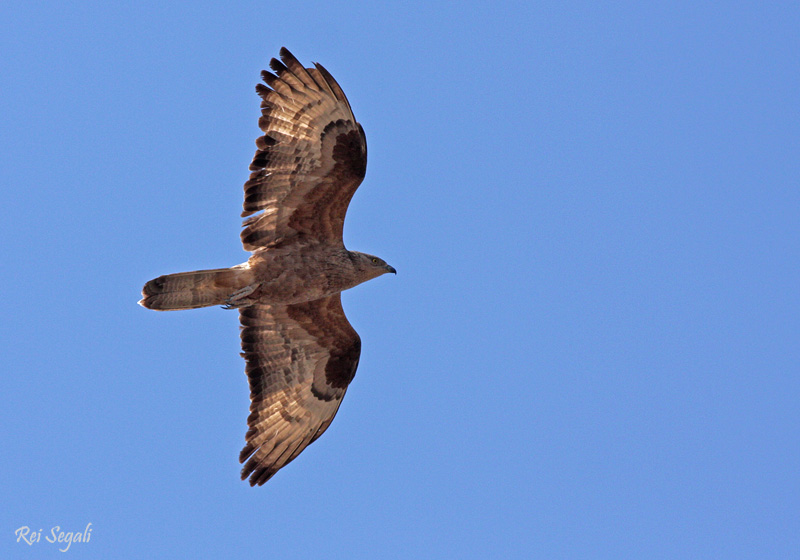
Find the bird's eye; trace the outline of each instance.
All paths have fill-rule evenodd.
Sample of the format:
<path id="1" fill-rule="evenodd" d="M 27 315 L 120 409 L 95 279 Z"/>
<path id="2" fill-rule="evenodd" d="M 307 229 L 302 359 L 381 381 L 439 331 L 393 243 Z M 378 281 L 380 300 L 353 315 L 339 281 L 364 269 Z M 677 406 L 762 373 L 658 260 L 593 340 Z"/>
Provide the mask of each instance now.
<path id="1" fill-rule="evenodd" d="M 377 262 L 379 262 L 377 258 L 372 258 L 372 263 L 377 264 L 379 263 Z"/>

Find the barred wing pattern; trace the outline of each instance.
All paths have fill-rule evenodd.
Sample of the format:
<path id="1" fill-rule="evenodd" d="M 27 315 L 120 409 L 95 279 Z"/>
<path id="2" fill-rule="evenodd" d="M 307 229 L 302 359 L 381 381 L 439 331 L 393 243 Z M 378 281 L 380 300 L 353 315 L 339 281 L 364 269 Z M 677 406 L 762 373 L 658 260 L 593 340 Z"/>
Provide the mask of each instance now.
<path id="1" fill-rule="evenodd" d="M 290 462 L 327 429 L 335 416 L 348 385 L 355 375 L 360 355 L 361 340 L 346 318 L 338 295 L 293 305 L 256 305 L 240 309 L 242 350 L 251 391 L 251 402 L 245 446 L 240 455 L 243 481 L 248 477 L 251 486 L 264 484 L 281 468 Z"/>
<path id="2" fill-rule="evenodd" d="M 319 240 L 341 243 L 344 219 L 349 202 L 365 175 L 367 152 L 365 135 L 361 126 L 356 121 L 346 96 L 334 78 L 319 64 L 306 69 L 285 47 L 280 50 L 281 61 L 273 58 L 269 65 L 275 73 L 264 71 L 261 76 L 267 85 L 258 84 L 256 89 L 262 100 L 262 114 L 258 125 L 265 134 L 256 140 L 257 150 L 250 167 L 251 176 L 244 186 L 245 196 L 242 216 L 246 218 L 241 236 L 244 248 L 249 251 L 273 246 L 295 235 L 307 235 Z"/>

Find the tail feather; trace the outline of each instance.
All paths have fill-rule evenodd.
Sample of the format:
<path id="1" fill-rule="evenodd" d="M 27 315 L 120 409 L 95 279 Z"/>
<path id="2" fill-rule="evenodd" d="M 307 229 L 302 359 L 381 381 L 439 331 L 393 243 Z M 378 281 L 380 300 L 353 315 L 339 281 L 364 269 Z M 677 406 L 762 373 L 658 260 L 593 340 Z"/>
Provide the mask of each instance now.
<path id="1" fill-rule="evenodd" d="M 142 291 L 143 299 L 138 303 L 146 308 L 156 310 L 170 310 L 191 309 L 225 304 L 226 300 L 238 290 L 247 285 L 246 268 L 233 267 L 235 268 L 205 270 L 164 275 L 147 282 Z"/>

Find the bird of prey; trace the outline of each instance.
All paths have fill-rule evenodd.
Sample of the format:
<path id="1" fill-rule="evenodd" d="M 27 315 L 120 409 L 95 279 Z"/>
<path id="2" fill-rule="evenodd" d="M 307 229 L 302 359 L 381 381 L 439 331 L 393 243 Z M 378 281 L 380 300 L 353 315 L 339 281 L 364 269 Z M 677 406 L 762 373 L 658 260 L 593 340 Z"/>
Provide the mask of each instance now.
<path id="1" fill-rule="evenodd" d="M 219 305 L 240 311 L 241 342 L 251 394 L 246 444 L 240 454 L 242 480 L 249 478 L 250 485 L 262 485 L 324 433 L 332 421 L 358 366 L 361 340 L 344 314 L 339 293 L 385 273 L 397 272 L 377 256 L 346 250 L 342 235 L 346 211 L 353 194 L 365 176 L 367 151 L 365 135 L 341 87 L 320 63 L 306 69 L 286 48 L 280 49 L 280 60 L 273 58 L 256 89 L 261 99 L 260 135 L 244 191 L 242 243 L 251 254 L 247 262 L 234 267 L 164 275 L 145 283 L 140 304 L 153 310 L 179 310 Z"/>

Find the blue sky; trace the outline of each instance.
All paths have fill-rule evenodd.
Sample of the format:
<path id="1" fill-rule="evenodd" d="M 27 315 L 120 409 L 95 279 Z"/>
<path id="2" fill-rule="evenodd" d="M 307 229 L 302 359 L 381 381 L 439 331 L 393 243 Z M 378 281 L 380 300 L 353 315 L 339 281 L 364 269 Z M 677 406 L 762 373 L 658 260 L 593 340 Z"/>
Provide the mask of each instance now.
<path id="1" fill-rule="evenodd" d="M 73 544 L 67 554 L 79 558 L 787 558 L 800 556 L 800 350 L 800 105 L 800 9 L 791 3 L 630 2 L 358 3 L 264 2 L 6 3 L 0 9 L 0 227 L 2 231 L 2 317 L 0 557 L 29 559 L 62 557 L 56 545 L 43 541 L 53 527 L 79 532 L 92 523 L 91 541 Z M 235 265 L 247 259 L 238 239 L 243 184 L 258 135 L 258 74 L 284 44 L 303 62 L 323 62 L 344 88 L 370 143 L 367 177 L 350 206 L 344 237 L 348 248 L 380 255 L 399 270 L 344 294 L 344 307 L 364 343 L 359 371 L 330 430 L 264 487 L 252 489 L 237 476 L 249 405 L 235 313 L 218 309 L 156 314 L 136 305 L 143 282 L 164 273 Z M 14 534 L 20 526 L 43 531 L 42 540 L 26 546 Z"/>

